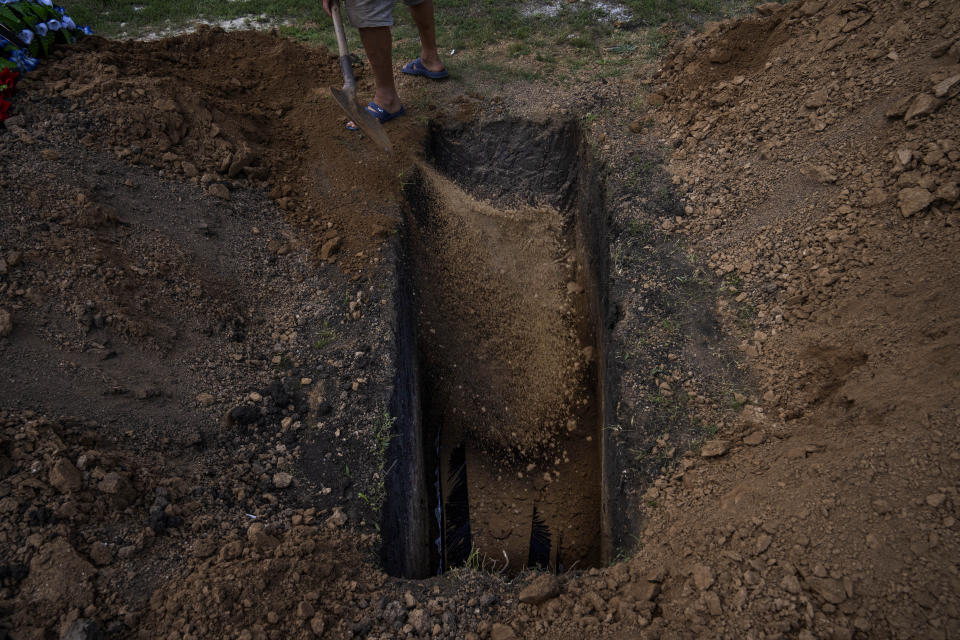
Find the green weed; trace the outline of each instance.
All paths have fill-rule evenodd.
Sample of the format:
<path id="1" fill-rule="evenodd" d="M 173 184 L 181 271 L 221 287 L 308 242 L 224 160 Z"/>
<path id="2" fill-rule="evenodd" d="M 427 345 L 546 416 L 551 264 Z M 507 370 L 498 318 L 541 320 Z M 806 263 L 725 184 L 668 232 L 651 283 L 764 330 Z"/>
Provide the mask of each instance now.
<path id="1" fill-rule="evenodd" d="M 628 44 L 622 43 L 611 46 L 606 49 L 609 52 L 616 54 L 625 54 L 634 52 L 637 48 L 637 44 Z"/>
<path id="2" fill-rule="evenodd" d="M 298 41 L 310 44 L 322 44 L 331 49 L 336 48 L 336 41 L 333 33 L 328 29 L 322 29 L 317 25 L 306 23 L 307 24 L 284 25 L 280 26 L 279 30 L 281 34 Z"/>
<path id="3" fill-rule="evenodd" d="M 337 335 L 335 331 L 329 327 L 326 321 L 324 321 L 321 330 L 319 331 L 317 340 L 314 345 L 316 349 L 321 350 L 328 346 L 332 341 L 336 339 Z"/>
<path id="4" fill-rule="evenodd" d="M 674 35 L 669 32 L 662 29 L 648 29 L 646 33 L 646 54 L 648 58 L 657 58 L 663 54 Z"/>
<path id="5" fill-rule="evenodd" d="M 556 64 L 557 60 L 555 56 L 551 53 L 547 51 L 538 51 L 535 55 L 534 59 L 538 62 L 546 63 L 551 64 Z"/>
<path id="6" fill-rule="evenodd" d="M 680 326 L 678 322 L 672 318 L 664 318 L 661 323 L 664 330 L 669 334 L 678 334 L 680 331 Z"/>
<path id="7" fill-rule="evenodd" d="M 374 512 L 379 513 L 382 508 L 386 495 L 385 485 L 386 477 L 390 470 L 386 467 L 389 444 L 393 437 L 393 429 L 394 419 L 385 405 L 381 409 L 380 415 L 374 426 L 374 456 L 377 470 L 371 485 L 365 494 L 358 494 Z"/>
<path id="8" fill-rule="evenodd" d="M 482 558 L 479 549 L 472 547 L 467 559 L 466 558 L 465 566 L 471 570 L 476 571 L 480 571 L 482 568 Z"/>

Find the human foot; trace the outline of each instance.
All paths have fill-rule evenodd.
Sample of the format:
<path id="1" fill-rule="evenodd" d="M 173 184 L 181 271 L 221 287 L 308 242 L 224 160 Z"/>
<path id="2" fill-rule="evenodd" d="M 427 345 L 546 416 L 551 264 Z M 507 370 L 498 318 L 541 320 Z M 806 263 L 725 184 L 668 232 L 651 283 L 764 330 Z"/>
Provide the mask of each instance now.
<path id="1" fill-rule="evenodd" d="M 372 101 L 367 105 L 366 110 L 372 115 L 381 123 L 385 123 L 403 115 L 406 111 L 401 103 L 398 110 L 390 112 Z M 351 131 L 356 131 L 360 129 L 352 120 L 346 124 L 346 128 Z"/>
<path id="2" fill-rule="evenodd" d="M 415 60 L 410 62 L 402 68 L 402 72 L 409 75 L 422 76 L 435 80 L 440 80 L 448 77 L 450 75 L 439 60 L 429 66 L 419 58 Z"/>

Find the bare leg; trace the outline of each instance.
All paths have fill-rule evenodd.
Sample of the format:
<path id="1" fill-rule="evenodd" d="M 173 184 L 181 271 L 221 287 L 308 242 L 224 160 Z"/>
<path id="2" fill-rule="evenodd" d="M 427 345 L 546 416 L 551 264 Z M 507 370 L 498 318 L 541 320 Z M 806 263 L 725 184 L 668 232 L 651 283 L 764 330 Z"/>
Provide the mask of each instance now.
<path id="1" fill-rule="evenodd" d="M 399 110 L 402 104 L 395 88 L 392 65 L 392 39 L 390 27 L 359 28 L 362 42 L 374 74 L 375 89 L 374 102 L 388 112 L 393 113 Z"/>
<path id="2" fill-rule="evenodd" d="M 444 66 L 438 54 L 435 37 L 435 24 L 433 0 L 424 0 L 420 4 L 408 6 L 418 30 L 421 42 L 421 61 L 426 68 L 431 71 L 443 71 Z"/>

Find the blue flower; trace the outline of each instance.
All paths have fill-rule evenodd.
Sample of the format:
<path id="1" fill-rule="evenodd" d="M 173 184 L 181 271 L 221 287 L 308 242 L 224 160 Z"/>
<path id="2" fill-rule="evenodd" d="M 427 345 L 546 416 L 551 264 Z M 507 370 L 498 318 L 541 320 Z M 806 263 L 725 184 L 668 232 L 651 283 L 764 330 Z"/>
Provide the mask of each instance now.
<path id="1" fill-rule="evenodd" d="M 32 31 L 28 29 L 23 29 L 19 34 L 20 39 L 26 44 L 28 45 L 32 42 L 34 35 Z"/>
<path id="2" fill-rule="evenodd" d="M 65 8 L 61 6 L 54 6 L 55 10 L 62 15 L 65 15 Z"/>
<path id="3" fill-rule="evenodd" d="M 61 21 L 63 26 L 67 29 L 72 30 L 76 29 L 76 25 L 74 21 L 68 16 L 64 15 Z"/>
<path id="4" fill-rule="evenodd" d="M 28 51 L 24 49 L 21 49 L 16 51 L 12 54 L 10 59 L 17 64 L 18 67 L 24 72 L 33 71 L 39 63 L 37 59 L 30 56 Z"/>
<path id="5" fill-rule="evenodd" d="M 84 26 L 82 27 L 81 28 L 81 32 L 86 35 L 93 35 L 93 30 L 88 26 Z"/>
<path id="6" fill-rule="evenodd" d="M 40 4 L 42 4 L 49 7 L 53 7 L 53 4 L 52 0 L 39 0 Z"/>
<path id="7" fill-rule="evenodd" d="M 33 28 L 37 35 L 41 37 L 46 36 L 48 32 L 48 28 L 46 23 L 40 22 L 33 26 Z"/>
<path id="8" fill-rule="evenodd" d="M 51 31 L 58 31 L 61 27 L 60 21 L 53 19 L 47 21 L 47 25 Z"/>

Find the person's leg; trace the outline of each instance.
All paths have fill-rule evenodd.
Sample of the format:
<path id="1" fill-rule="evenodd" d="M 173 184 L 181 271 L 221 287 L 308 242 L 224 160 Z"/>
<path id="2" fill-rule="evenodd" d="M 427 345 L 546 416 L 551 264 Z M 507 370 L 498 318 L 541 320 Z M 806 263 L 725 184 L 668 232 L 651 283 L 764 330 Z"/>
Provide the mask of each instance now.
<path id="1" fill-rule="evenodd" d="M 395 0 L 345 0 L 344 5 L 351 24 L 358 28 L 364 48 L 374 75 L 375 93 L 373 101 L 389 113 L 396 113 L 402 106 L 394 84 L 392 69 L 392 39 L 390 29 L 393 23 L 392 11 Z"/>
<path id="2" fill-rule="evenodd" d="M 394 83 L 392 64 L 392 39 L 390 27 L 359 28 L 360 36 L 374 75 L 375 93 L 373 101 L 389 113 L 394 113 L 400 109 L 402 105 Z"/>
<path id="3" fill-rule="evenodd" d="M 416 25 L 419 33 L 421 44 L 421 62 L 429 71 L 442 71 L 444 67 L 438 53 L 435 37 L 435 24 L 433 0 L 424 0 L 415 4 L 407 3 L 408 7 Z"/>

